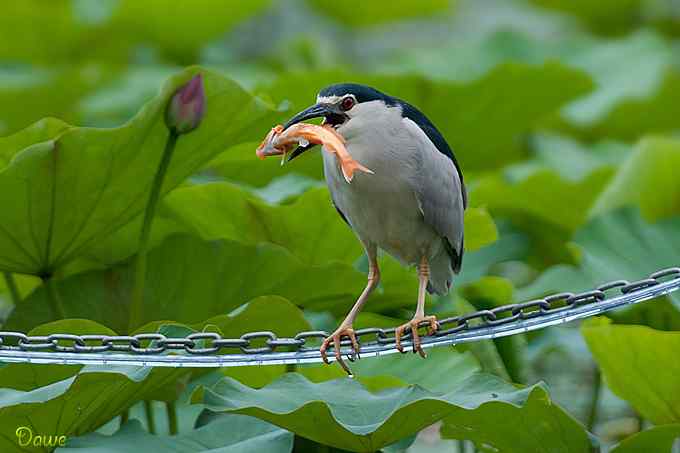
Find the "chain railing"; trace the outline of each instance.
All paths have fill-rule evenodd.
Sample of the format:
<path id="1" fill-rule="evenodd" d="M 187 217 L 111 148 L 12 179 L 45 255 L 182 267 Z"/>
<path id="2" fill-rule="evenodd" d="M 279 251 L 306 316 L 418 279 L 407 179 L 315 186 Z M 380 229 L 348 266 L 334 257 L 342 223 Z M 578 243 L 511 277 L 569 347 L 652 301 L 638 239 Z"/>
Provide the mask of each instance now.
<path id="1" fill-rule="evenodd" d="M 124 365 L 167 367 L 216 367 L 313 363 L 322 361 L 319 351 L 320 342 L 329 335 L 324 331 L 304 331 L 291 338 L 282 338 L 269 331 L 247 333 L 237 338 L 224 338 L 215 332 L 197 332 L 184 337 L 172 338 L 159 333 L 146 333 L 130 336 L 80 335 L 57 333 L 45 336 L 32 336 L 19 332 L 0 331 L 0 362 L 47 364 Z M 458 344 L 519 334 L 600 314 L 617 308 L 634 304 L 673 292 L 680 288 L 680 266 L 657 271 L 647 278 L 632 282 L 621 280 L 605 283 L 592 290 L 580 293 L 561 293 L 523 303 L 512 304 L 439 320 L 439 329 L 434 335 L 422 338 L 422 348 Z M 395 328 L 364 328 L 356 331 L 362 358 L 397 353 L 394 338 Z M 353 360 L 348 341 L 342 341 L 342 355 Z M 408 334 L 401 339 L 406 351 L 412 350 Z M 329 360 L 334 360 L 333 354 L 329 354 Z"/>

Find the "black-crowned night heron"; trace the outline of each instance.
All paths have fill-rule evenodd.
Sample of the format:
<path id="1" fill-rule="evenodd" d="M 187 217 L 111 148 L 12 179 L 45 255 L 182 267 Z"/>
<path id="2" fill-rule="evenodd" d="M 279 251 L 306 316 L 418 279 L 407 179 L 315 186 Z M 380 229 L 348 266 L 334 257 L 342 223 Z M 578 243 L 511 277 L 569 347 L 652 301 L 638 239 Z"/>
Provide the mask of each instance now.
<path id="1" fill-rule="evenodd" d="M 340 354 L 341 337 L 348 337 L 356 354 L 359 349 L 352 323 L 379 282 L 380 274 L 377 262 L 377 249 L 381 248 L 404 264 L 418 266 L 419 284 L 416 312 L 412 320 L 396 328 L 395 339 L 398 350 L 405 352 L 400 340 L 405 332 L 412 331 L 413 349 L 425 357 L 418 331 L 420 324 L 428 324 L 430 336 L 438 327 L 435 316 L 425 316 L 425 291 L 442 295 L 448 293 L 454 275 L 460 271 L 463 255 L 464 229 L 464 211 L 467 201 L 461 170 L 449 146 L 437 128 L 417 109 L 408 103 L 364 85 L 345 83 L 330 86 L 320 91 L 316 104 L 294 116 L 283 128 L 309 119 L 321 117 L 345 139 L 345 146 L 352 157 L 374 173 L 357 173 L 350 184 L 343 176 L 337 161 L 331 153 L 322 153 L 325 177 L 335 207 L 360 240 L 368 258 L 368 283 L 349 313 L 334 333 L 325 340 L 321 347 L 322 356 L 327 363 L 326 351 L 332 342 L 336 359 L 344 366 Z M 290 154 L 289 161 L 315 145 L 299 146 Z"/>

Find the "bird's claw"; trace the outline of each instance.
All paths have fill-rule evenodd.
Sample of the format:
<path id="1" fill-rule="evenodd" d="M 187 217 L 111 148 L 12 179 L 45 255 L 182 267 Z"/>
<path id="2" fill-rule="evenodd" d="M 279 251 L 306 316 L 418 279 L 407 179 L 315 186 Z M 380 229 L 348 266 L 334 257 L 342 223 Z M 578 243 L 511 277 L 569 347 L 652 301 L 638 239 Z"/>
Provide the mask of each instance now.
<path id="1" fill-rule="evenodd" d="M 407 330 L 411 331 L 412 335 L 413 353 L 419 353 L 421 357 L 426 358 L 427 355 L 422 348 L 420 334 L 418 333 L 418 329 L 422 323 L 427 322 L 428 326 L 428 331 L 426 335 L 432 335 L 437 331 L 439 327 L 436 316 L 432 315 L 430 316 L 414 317 L 412 320 L 400 326 L 395 329 L 395 337 L 396 347 L 401 353 L 405 353 L 401 340 L 402 337 Z"/>
<path id="2" fill-rule="evenodd" d="M 328 348 L 332 343 L 334 351 L 334 355 L 336 360 L 348 375 L 352 375 L 351 371 L 342 358 L 341 353 L 341 341 L 342 337 L 347 337 L 350 339 L 352 347 L 352 355 L 350 359 L 352 362 L 356 358 L 360 358 L 360 350 L 354 329 L 351 327 L 345 327 L 341 326 L 331 335 L 323 340 L 320 349 L 320 355 L 325 364 L 330 364 L 326 352 Z"/>

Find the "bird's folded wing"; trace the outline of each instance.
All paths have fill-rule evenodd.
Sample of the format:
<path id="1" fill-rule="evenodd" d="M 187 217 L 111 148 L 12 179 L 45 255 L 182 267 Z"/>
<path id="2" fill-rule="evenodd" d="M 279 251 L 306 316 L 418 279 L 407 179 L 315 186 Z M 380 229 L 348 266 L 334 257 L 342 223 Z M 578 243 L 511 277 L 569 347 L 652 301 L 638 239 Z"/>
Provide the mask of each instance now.
<path id="1" fill-rule="evenodd" d="M 437 233 L 447 240 L 452 261 L 453 270 L 458 273 L 462 262 L 463 250 L 464 208 L 463 189 L 457 169 L 451 159 L 439 152 L 424 132 L 412 120 L 404 119 L 405 126 L 422 145 L 415 151 L 419 154 L 413 158 L 416 165 L 416 174 L 412 180 L 413 188 L 426 223 L 430 225 Z"/>

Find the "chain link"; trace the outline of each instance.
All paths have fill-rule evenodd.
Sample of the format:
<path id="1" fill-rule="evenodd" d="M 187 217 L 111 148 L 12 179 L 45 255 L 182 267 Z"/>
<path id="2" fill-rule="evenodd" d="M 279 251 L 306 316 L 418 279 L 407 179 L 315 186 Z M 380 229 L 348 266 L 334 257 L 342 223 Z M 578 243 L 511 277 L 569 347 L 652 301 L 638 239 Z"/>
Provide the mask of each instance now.
<path id="1" fill-rule="evenodd" d="M 51 356 L 60 353 L 71 353 L 79 356 L 107 353 L 123 353 L 157 359 L 172 352 L 194 356 L 203 356 L 239 354 L 260 357 L 259 363 L 265 362 L 262 358 L 286 351 L 289 358 L 291 353 L 304 355 L 304 361 L 317 361 L 319 344 L 329 335 L 324 331 L 303 331 L 291 338 L 279 337 L 273 332 L 263 331 L 245 333 L 238 338 L 224 338 L 216 332 L 197 332 L 181 338 L 168 337 L 159 333 L 144 333 L 130 336 L 90 335 L 77 335 L 66 333 L 56 333 L 45 336 L 32 336 L 20 332 L 0 331 L 0 362 L 11 355 L 12 361 L 31 361 L 29 355 L 36 352 L 47 353 Z M 460 341 L 472 341 L 515 333 L 523 327 L 525 331 L 589 316 L 621 306 L 671 292 L 680 288 L 680 266 L 656 271 L 648 277 L 637 281 L 616 280 L 599 285 L 596 289 L 575 294 L 567 292 L 556 294 L 522 303 L 516 303 L 439 320 L 439 329 L 434 335 L 424 340 L 424 345 L 454 344 Z M 363 328 L 355 332 L 363 353 L 364 349 L 379 353 L 393 352 L 395 328 Z M 656 294 L 651 289 L 662 285 L 664 290 Z M 618 304 L 605 307 L 606 302 L 620 300 Z M 402 338 L 407 343 L 411 337 L 410 331 Z M 43 354 L 44 363 L 55 363 Z M 282 359 L 281 363 L 296 363 L 292 360 Z M 349 346 L 349 340 L 342 340 L 342 346 Z"/>

